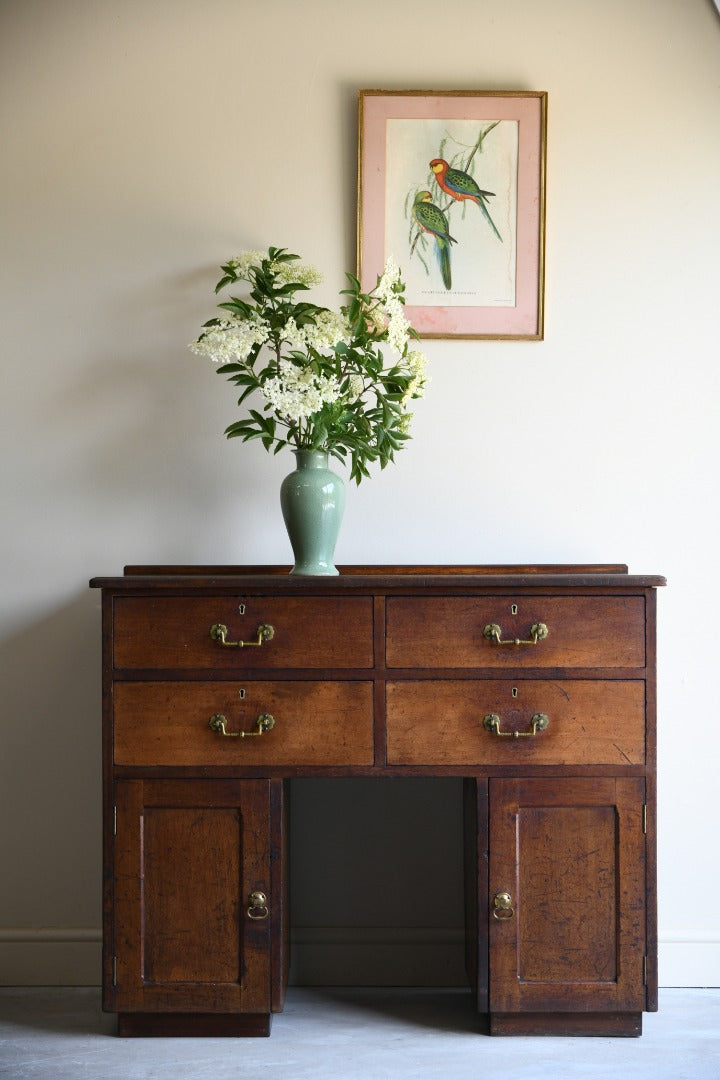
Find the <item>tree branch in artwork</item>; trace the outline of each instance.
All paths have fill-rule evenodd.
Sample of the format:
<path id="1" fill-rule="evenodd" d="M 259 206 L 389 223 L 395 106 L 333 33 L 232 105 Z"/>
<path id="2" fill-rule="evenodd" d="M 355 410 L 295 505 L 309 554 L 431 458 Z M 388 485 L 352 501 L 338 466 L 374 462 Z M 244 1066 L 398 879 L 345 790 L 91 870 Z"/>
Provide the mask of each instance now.
<path id="1" fill-rule="evenodd" d="M 427 251 L 428 237 L 432 238 L 434 250 L 444 287 L 448 292 L 452 289 L 451 246 L 459 241 L 450 234 L 450 213 L 458 203 L 462 205 L 462 218 L 464 222 L 466 201 L 475 203 L 498 241 L 503 241 L 488 208 L 488 201 L 495 193 L 480 188 L 473 175 L 474 169 L 473 162 L 478 152 L 482 153 L 485 138 L 501 121 L 494 121 L 479 131 L 478 137 L 472 147 L 465 147 L 458 151 L 448 160 L 444 157 L 447 140 L 460 144 L 450 134 L 440 142 L 439 156 L 430 161 L 430 184 L 435 183 L 433 190 L 419 186 L 407 193 L 404 207 L 405 217 L 410 219 L 409 255 L 419 257 L 428 277 L 432 271 L 422 254 Z M 438 189 L 448 200 L 437 199 Z M 467 157 L 463 160 L 463 152 L 469 150 Z"/>

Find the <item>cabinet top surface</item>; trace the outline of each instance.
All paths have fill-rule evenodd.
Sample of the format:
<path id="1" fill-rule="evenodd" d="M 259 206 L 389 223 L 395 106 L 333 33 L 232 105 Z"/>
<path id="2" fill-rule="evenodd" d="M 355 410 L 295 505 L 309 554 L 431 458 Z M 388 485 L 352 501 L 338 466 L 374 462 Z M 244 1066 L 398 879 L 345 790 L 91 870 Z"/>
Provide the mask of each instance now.
<path id="1" fill-rule="evenodd" d="M 126 566 L 122 576 L 95 577 L 90 580 L 90 587 L 122 591 L 220 589 L 281 589 L 290 593 L 385 589 L 394 590 L 433 588 L 461 589 L 468 588 L 572 588 L 625 589 L 652 588 L 666 585 L 666 579 L 659 575 L 629 575 L 627 566 L 620 564 L 590 564 L 586 565 L 463 565 L 341 566 L 339 576 L 297 576 L 289 574 L 290 566 Z"/>

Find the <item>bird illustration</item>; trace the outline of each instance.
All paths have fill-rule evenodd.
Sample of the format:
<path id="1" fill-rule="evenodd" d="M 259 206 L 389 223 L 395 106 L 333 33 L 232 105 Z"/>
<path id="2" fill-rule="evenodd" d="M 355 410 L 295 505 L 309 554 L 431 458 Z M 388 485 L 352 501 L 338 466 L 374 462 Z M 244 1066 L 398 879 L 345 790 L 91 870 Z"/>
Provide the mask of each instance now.
<path id="1" fill-rule="evenodd" d="M 425 232 L 433 236 L 435 240 L 435 249 L 439 264 L 444 285 L 447 290 L 452 289 L 451 264 L 451 243 L 458 242 L 450 235 L 447 217 L 442 210 L 432 203 L 431 191 L 423 190 L 416 195 L 413 206 L 413 216 L 419 227 Z"/>
<path id="2" fill-rule="evenodd" d="M 502 243 L 502 238 L 489 213 L 486 204 L 488 198 L 492 197 L 495 193 L 480 189 L 475 180 L 467 173 L 449 166 L 448 162 L 443 159 L 433 159 L 430 163 L 430 167 L 434 173 L 436 181 L 441 190 L 454 199 L 459 201 L 470 200 L 477 204 L 496 236 Z"/>

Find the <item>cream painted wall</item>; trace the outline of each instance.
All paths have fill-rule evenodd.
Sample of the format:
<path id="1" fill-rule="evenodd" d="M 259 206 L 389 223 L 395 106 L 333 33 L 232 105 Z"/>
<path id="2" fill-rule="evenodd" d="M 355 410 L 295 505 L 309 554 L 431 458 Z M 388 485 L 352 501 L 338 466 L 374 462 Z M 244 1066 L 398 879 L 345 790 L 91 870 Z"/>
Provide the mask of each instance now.
<path id="1" fill-rule="evenodd" d="M 289 462 L 222 440 L 221 431 L 234 416 L 232 390 L 184 346 L 212 311 L 216 265 L 241 248 L 285 244 L 325 270 L 320 299 L 331 304 L 355 258 L 356 89 L 361 88 L 543 89 L 549 92 L 546 340 L 542 343 L 430 341 L 433 385 L 417 411 L 414 441 L 393 468 L 351 492 L 337 558 L 345 562 L 627 561 L 632 571 L 665 573 L 670 581 L 659 603 L 661 983 L 720 984 L 716 790 L 720 734 L 714 708 L 718 622 L 718 251 L 720 247 L 720 19 L 709 0 L 446 0 L 367 0 L 361 5 L 335 0 L 121 0 L 11 0 L 0 7 L 0 205 L 2 209 L 2 531 L 0 635 L 3 710 L 0 767 L 0 977 L 6 982 L 95 982 L 99 915 L 99 597 L 85 588 L 91 574 L 116 574 L 128 562 L 286 562 L 289 552 L 275 500 Z M 297 799 L 308 820 L 339 795 L 310 786 Z M 359 789 L 356 822 L 369 808 L 373 793 Z"/>

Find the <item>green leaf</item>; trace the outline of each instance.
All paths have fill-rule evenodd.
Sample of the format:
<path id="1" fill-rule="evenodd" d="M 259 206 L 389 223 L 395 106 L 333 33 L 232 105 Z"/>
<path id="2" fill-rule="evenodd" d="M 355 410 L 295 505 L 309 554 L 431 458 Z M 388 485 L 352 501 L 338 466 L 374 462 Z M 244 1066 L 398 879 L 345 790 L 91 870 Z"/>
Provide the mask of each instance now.
<path id="1" fill-rule="evenodd" d="M 225 434 L 229 436 L 242 435 L 250 431 L 256 431 L 255 426 L 250 420 L 244 419 L 246 420 L 237 421 L 230 425 L 225 430 Z"/>
<path id="2" fill-rule="evenodd" d="M 223 302 L 217 305 L 221 309 L 230 311 L 246 318 L 251 318 L 253 314 L 253 310 L 251 306 L 238 298 L 232 298 L 231 300 Z"/>
<path id="3" fill-rule="evenodd" d="M 237 403 L 239 407 L 245 400 L 257 389 L 255 385 L 249 384 L 238 399 Z"/>
<path id="4" fill-rule="evenodd" d="M 297 291 L 309 291 L 309 287 L 303 283 L 299 282 L 289 282 L 279 287 L 277 287 L 273 290 L 274 296 L 279 297 L 290 296 Z"/>
<path id="5" fill-rule="evenodd" d="M 219 365 L 216 369 L 217 374 L 225 374 L 233 372 L 245 372 L 245 366 L 237 363 L 226 363 L 228 364 Z"/>

